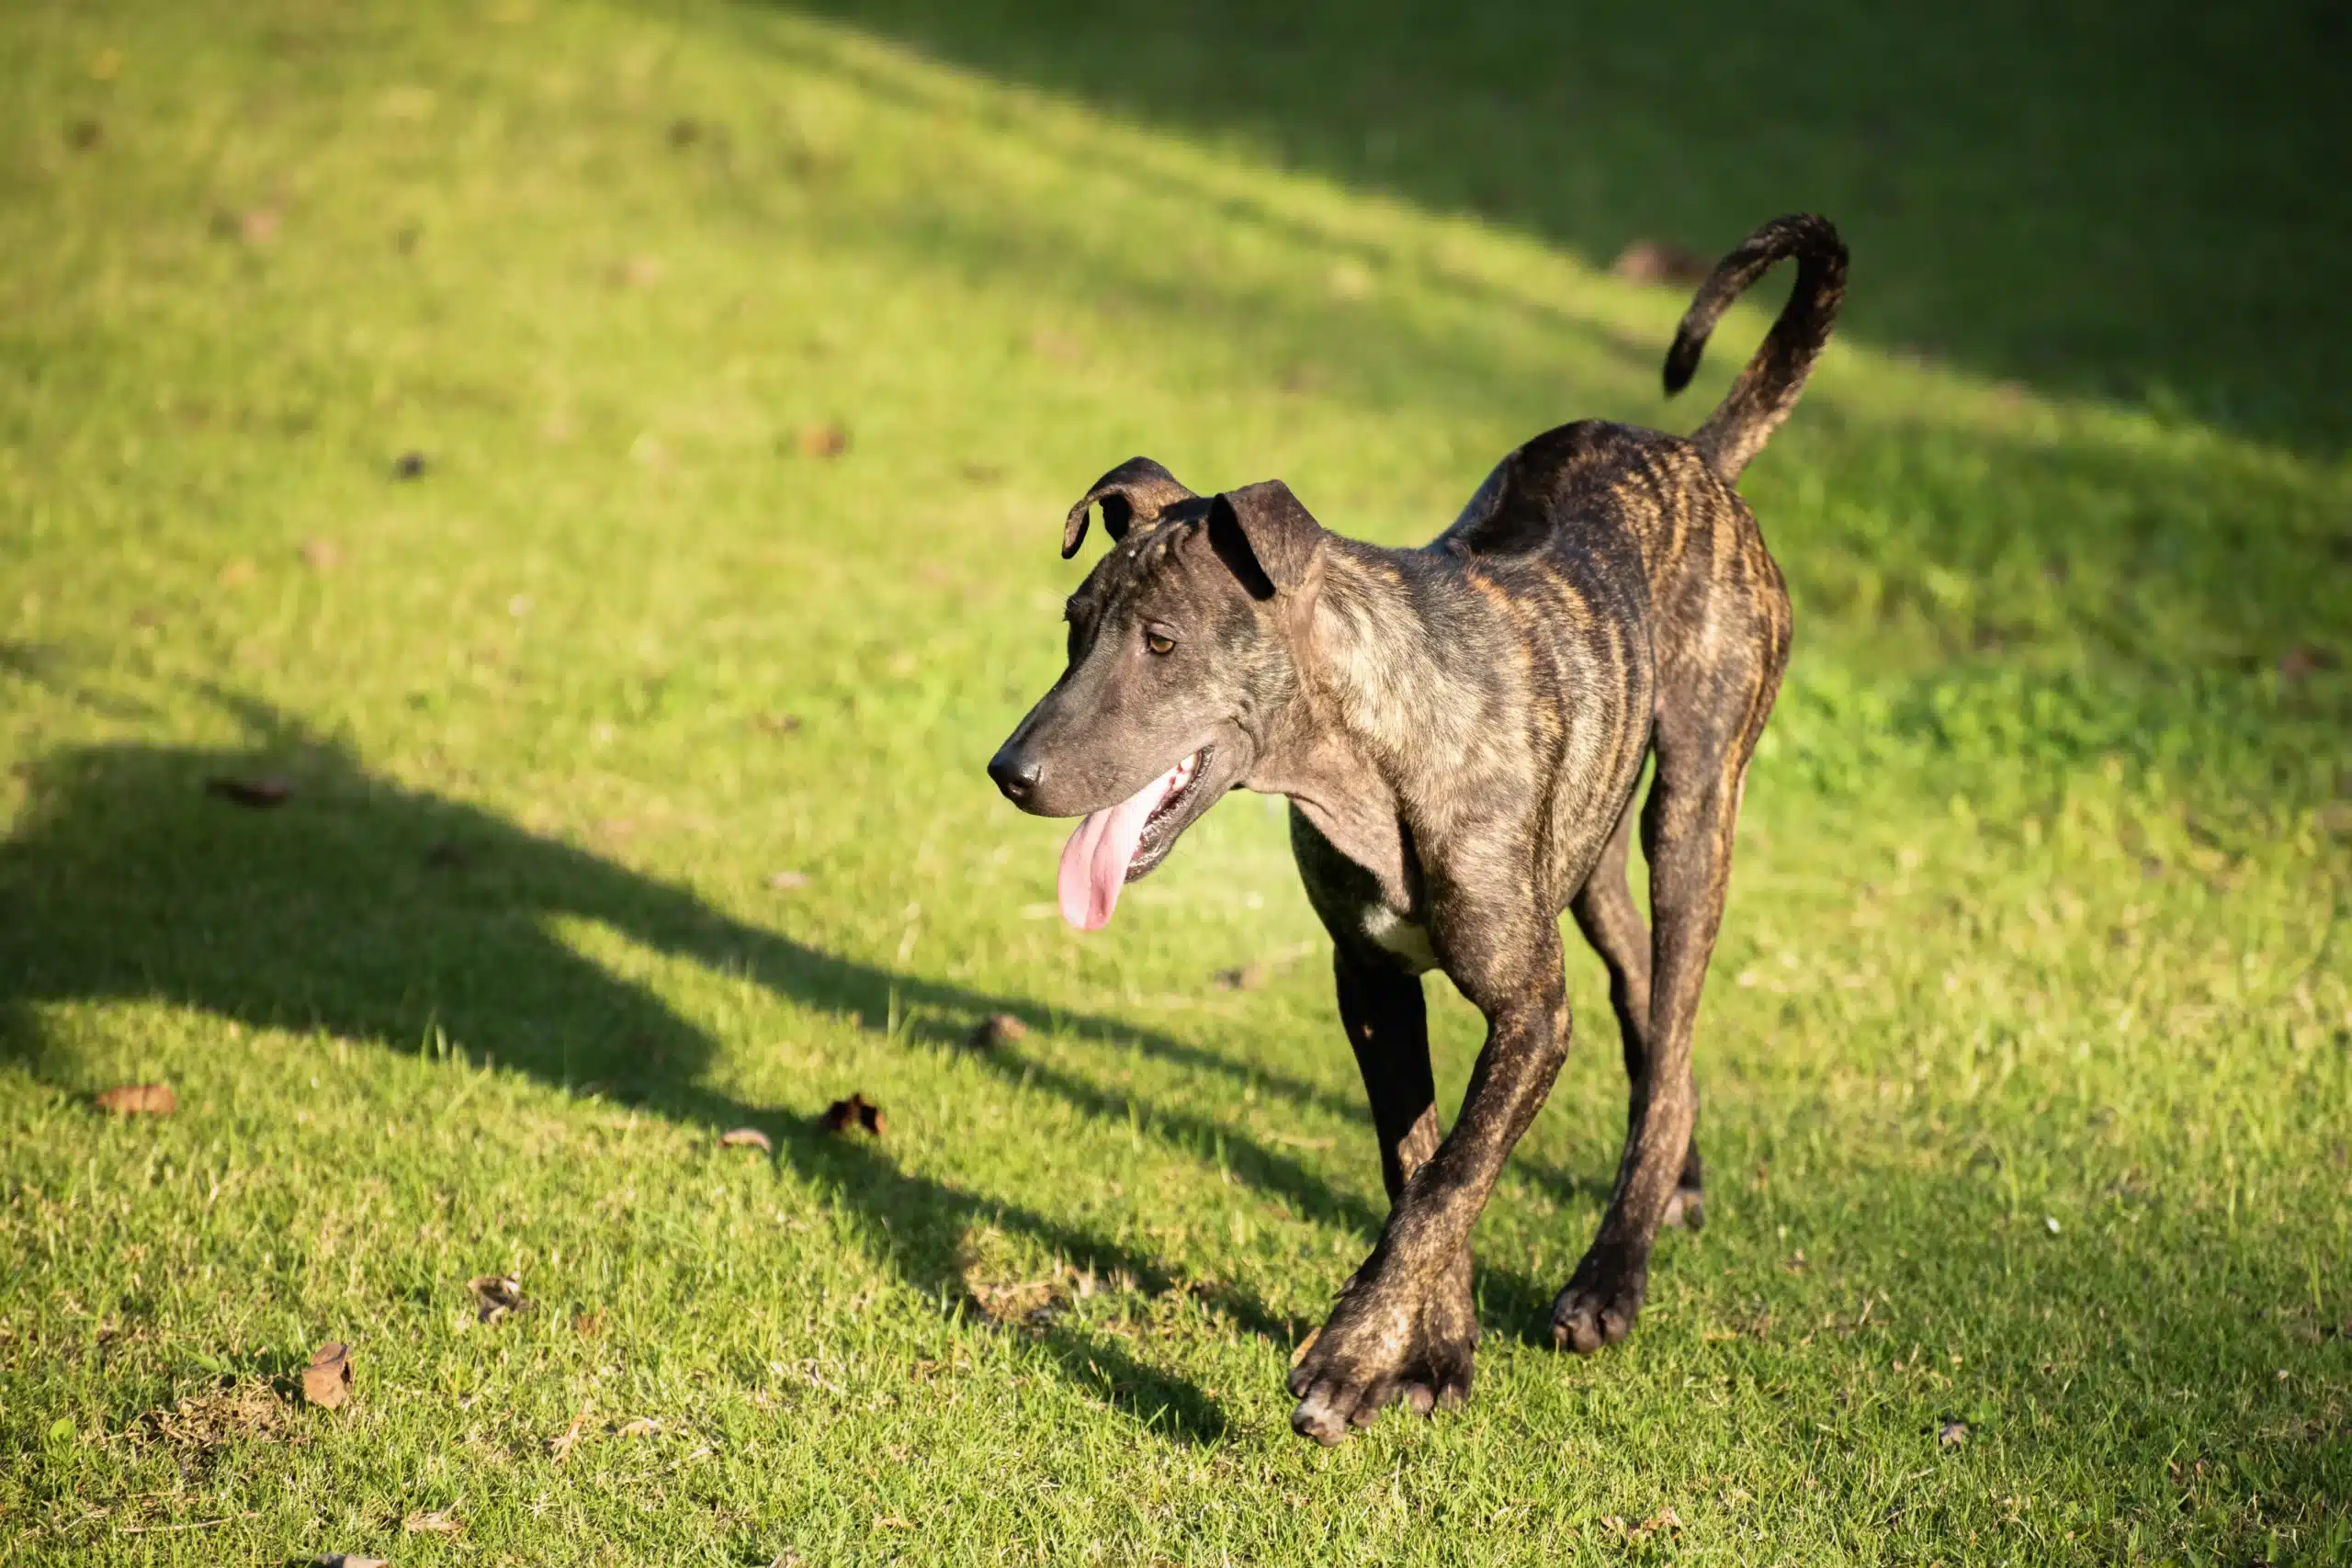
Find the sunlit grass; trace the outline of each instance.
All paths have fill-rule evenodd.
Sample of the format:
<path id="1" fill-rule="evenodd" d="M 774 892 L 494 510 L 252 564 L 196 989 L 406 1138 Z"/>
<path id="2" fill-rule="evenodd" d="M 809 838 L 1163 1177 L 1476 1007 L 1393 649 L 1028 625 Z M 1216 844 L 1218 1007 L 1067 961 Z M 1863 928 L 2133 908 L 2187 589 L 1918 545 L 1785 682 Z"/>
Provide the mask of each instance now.
<path id="1" fill-rule="evenodd" d="M 760 9 L 306 7 L 198 17 L 184 7 L 19 8 L 0 20 L 0 1562 L 270 1561 L 359 1551 L 401 1562 L 1288 1561 L 2329 1561 L 2351 1552 L 2352 989 L 2340 934 L 2347 882 L 2346 468 L 2155 412 L 2054 399 L 1849 337 L 1747 485 L 1799 596 L 1800 654 L 1757 772 L 1700 1048 L 1711 1228 L 1668 1240 L 1635 1338 L 1591 1362 L 1555 1357 L 1538 1332 L 1606 1197 L 1624 1103 L 1596 963 L 1572 959 L 1579 1050 L 1479 1230 L 1484 1345 L 1473 1406 L 1320 1452 L 1288 1435 L 1283 1368 L 1380 1223 L 1380 1183 L 1317 936 L 1268 802 L 1227 801 L 1100 937 L 1078 939 L 1044 911 L 1057 833 L 995 800 L 979 765 L 1057 666 L 1059 512 L 1108 463 L 1145 450 L 1203 487 L 1283 475 L 1332 527 L 1395 543 L 1429 536 L 1510 444 L 1577 414 L 1693 424 L 1760 323 L 1743 316 L 1687 408 L 1660 403 L 1655 366 L 1682 300 L 1601 276 L 1539 242 L 935 62 L 845 28 Z M 354 1346 L 356 1399 L 333 1416 L 253 1396 L 330 1338 Z M 106 1121 L 89 1093 L 153 1077 L 181 1097 L 168 1122 Z M 1459 1091 L 1479 1021 L 1433 982 L 1442 1079 Z M 819 1113 L 854 1089 L 888 1111 L 879 1144 L 823 1134 Z M 467 1278 L 519 1275 L 534 1310 L 476 1324 Z M 208 778 L 277 773 L 295 794 L 267 812 L 207 795 Z M 962 1042 L 999 1010 L 1031 1027 L 993 1051 Z M 715 1145 L 741 1123 L 769 1133 L 776 1157 Z M 976 1302 L 1046 1307 L 1000 1327 Z"/>

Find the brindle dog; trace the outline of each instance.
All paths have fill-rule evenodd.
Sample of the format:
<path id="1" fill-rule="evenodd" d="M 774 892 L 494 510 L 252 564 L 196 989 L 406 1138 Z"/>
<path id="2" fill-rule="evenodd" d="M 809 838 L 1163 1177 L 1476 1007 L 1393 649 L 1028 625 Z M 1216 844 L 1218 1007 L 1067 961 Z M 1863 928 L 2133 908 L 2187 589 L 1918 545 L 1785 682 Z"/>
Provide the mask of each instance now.
<path id="1" fill-rule="evenodd" d="M 1570 1040 L 1558 914 L 1566 908 L 1606 964 L 1632 1089 L 1628 1134 L 1606 1216 L 1551 1314 L 1555 1342 L 1583 1353 L 1623 1339 L 1644 1303 L 1652 1243 L 1661 1224 L 1702 1219 L 1691 1032 L 1722 912 L 1745 770 L 1771 706 L 1790 647 L 1791 612 L 1782 577 L 1734 481 L 1794 406 L 1840 305 L 1848 253 L 1828 221 L 1802 214 L 1764 224 L 1719 264 L 1683 319 L 1664 367 L 1668 393 L 1685 387 L 1724 309 L 1780 259 L 1796 260 L 1793 294 L 1724 401 L 1690 438 L 1589 420 L 1544 433 L 1502 459 L 1444 534 L 1422 549 L 1379 549 L 1325 531 L 1279 480 L 1203 498 L 1140 457 L 1107 473 L 1068 514 L 1062 555 L 1075 554 L 1097 507 L 1115 545 L 1068 604 L 1069 668 L 990 761 L 989 775 L 1026 812 L 1086 818 L 1064 852 L 1058 886 L 1065 917 L 1085 930 L 1107 920 L 1123 885 L 1156 868 L 1185 828 L 1233 786 L 1288 795 L 1294 852 L 1312 904 L 1332 937 L 1339 1010 L 1368 1092 L 1392 1208 L 1380 1239 L 1289 1376 L 1295 1430 L 1330 1444 L 1393 1402 L 1423 1413 L 1467 1395 L 1478 1331 L 1472 1292 L 1470 1233 L 1507 1156 L 1548 1094 Z M 1440 967 L 1488 1022 L 1455 1127 L 1440 1133 L 1419 976 Z M 1640 819 L 1653 921 L 1646 927 L 1626 882 L 1634 792 L 1646 757 L 1657 764 Z"/>

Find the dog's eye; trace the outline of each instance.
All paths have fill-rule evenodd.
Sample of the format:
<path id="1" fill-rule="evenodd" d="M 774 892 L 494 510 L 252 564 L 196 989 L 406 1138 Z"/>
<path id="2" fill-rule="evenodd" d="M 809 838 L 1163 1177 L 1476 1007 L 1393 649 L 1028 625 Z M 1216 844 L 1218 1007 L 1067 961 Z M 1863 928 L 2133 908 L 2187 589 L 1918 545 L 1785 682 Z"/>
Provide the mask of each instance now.
<path id="1" fill-rule="evenodd" d="M 1176 645 L 1173 638 L 1157 631 L 1148 630 L 1146 634 L 1146 641 L 1148 651 L 1157 656 L 1164 656 L 1172 652 Z"/>

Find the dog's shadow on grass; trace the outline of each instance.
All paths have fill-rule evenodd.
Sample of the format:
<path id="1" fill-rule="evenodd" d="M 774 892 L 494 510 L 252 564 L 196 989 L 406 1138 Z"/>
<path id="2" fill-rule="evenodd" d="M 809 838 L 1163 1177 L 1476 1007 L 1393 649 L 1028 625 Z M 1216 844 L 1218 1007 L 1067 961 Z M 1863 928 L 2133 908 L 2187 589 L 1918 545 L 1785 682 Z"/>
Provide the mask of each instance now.
<path id="1" fill-rule="evenodd" d="M 833 1135 L 806 1117 L 742 1102 L 706 1085 L 717 1043 L 654 996 L 566 944 L 551 926 L 569 918 L 599 923 L 644 947 L 747 976 L 798 1004 L 878 1023 L 894 1006 L 922 1019 L 918 1038 L 954 1034 L 999 1011 L 1046 1023 L 1047 1010 L 1025 998 L 971 991 L 842 959 L 725 915 L 687 892 L 483 812 L 368 774 L 350 754 L 259 704 L 221 695 L 255 738 L 249 749 L 213 750 L 129 744 L 58 750 L 19 773 L 29 791 L 15 833 L 0 849 L 0 1054 L 61 1077 L 35 1010 L 38 1004 L 119 998 L 153 998 L 257 1027 L 310 1028 L 409 1052 L 441 1035 L 555 1087 L 596 1093 L 713 1131 L 752 1124 L 771 1134 L 780 1160 L 863 1216 L 868 1243 L 918 1291 L 962 1303 L 960 1240 L 972 1226 L 993 1224 L 1099 1273 L 1123 1272 L 1151 1292 L 1182 1288 L 1238 1328 L 1286 1347 L 1306 1325 L 1279 1318 L 1243 1291 L 1179 1280 L 1159 1260 L 1000 1197 L 960 1190 L 899 1167 L 883 1145 Z M 1227 1429 L 1216 1402 L 1190 1383 L 1138 1362 L 1114 1337 L 1056 1320 L 1030 1328 L 1072 1381 L 1173 1436 L 1213 1441 Z M 1312 1217 L 1373 1234 L 1382 1216 L 1231 1123 L 1152 1106 L 1155 1130 L 1197 1147 L 1217 1141 L 1234 1175 Z M 1254 1080 L 1262 1091 L 1331 1099 L 1314 1085 L 1282 1083 L 1196 1046 L 1105 1019 L 1054 1013 L 1052 1027 Z M 1097 1117 L 1125 1121 L 1130 1102 L 1014 1047 L 975 1057 Z M 283 771 L 293 789 L 282 803 L 257 807 L 220 784 Z"/>

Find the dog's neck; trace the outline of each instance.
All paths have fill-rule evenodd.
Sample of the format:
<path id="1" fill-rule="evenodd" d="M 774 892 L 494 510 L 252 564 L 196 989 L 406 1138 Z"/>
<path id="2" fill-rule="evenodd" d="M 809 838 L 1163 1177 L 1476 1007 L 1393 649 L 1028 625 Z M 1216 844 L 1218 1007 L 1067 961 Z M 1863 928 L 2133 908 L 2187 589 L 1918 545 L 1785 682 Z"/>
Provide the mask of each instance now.
<path id="1" fill-rule="evenodd" d="M 1296 671 L 1295 686 L 1280 708 L 1264 715 L 1248 788 L 1288 795 L 1337 848 L 1375 873 L 1392 895 L 1405 887 L 1399 825 L 1417 825 L 1417 804 L 1440 794 L 1430 784 L 1475 749 L 1484 702 L 1478 683 L 1465 677 L 1493 640 L 1492 615 L 1450 561 L 1421 550 L 1388 550 L 1333 536 L 1326 542 L 1315 592 L 1286 627 Z"/>

